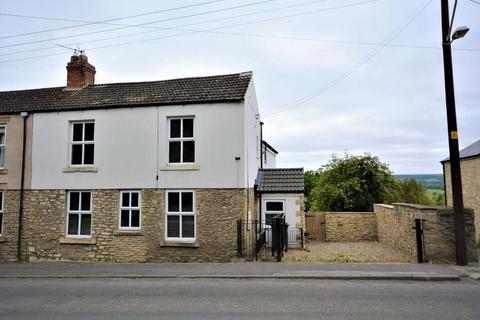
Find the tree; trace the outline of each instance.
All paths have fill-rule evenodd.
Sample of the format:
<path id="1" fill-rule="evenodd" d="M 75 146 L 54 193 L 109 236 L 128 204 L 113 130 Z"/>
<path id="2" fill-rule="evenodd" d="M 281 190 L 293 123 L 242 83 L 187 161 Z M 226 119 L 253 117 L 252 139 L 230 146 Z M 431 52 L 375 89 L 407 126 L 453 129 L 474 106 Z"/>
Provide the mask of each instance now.
<path id="1" fill-rule="evenodd" d="M 425 187 L 420 183 L 413 179 L 407 179 L 398 182 L 398 193 L 396 201 L 398 202 L 415 204 L 428 205 L 436 205 L 435 201 L 431 199 L 428 195 Z"/>
<path id="2" fill-rule="evenodd" d="M 351 156 L 346 154 L 344 158 L 339 158 L 334 155 L 330 161 L 319 169 L 318 174 L 318 178 L 310 195 L 311 211 L 373 211 L 373 203 L 390 203 L 397 198 L 398 182 L 386 164 L 380 162 L 379 158 L 368 154 L 361 156 Z"/>
<path id="3" fill-rule="evenodd" d="M 311 192 L 315 186 L 320 174 L 321 173 L 317 170 L 318 171 L 306 171 L 304 174 L 304 181 L 305 187 L 304 191 L 305 199 L 305 207 L 306 211 L 310 211 L 311 205 Z"/>

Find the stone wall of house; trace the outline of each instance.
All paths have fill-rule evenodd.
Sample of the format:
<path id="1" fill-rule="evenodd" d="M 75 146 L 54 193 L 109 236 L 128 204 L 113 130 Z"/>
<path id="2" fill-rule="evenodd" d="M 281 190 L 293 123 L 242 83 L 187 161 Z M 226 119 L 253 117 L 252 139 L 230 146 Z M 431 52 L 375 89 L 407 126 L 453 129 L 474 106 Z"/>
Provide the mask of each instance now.
<path id="1" fill-rule="evenodd" d="M 136 262 L 154 261 L 163 262 L 229 262 L 236 256 L 236 220 L 245 216 L 247 189 L 195 189 L 196 221 L 196 242 L 188 244 L 165 241 L 165 207 L 164 202 L 165 192 L 161 189 L 145 189 L 141 191 L 142 203 L 142 226 L 139 232 L 126 232 L 118 230 L 120 190 L 93 190 L 92 233 L 91 239 L 78 239 L 66 238 L 67 192 L 63 190 L 35 190 L 26 192 L 25 207 L 25 225 L 23 255 L 30 260 L 43 259 L 87 261 Z"/>
<path id="2" fill-rule="evenodd" d="M 298 229 L 306 230 L 305 210 L 305 199 L 303 195 L 297 199 L 295 204 L 299 206 L 299 210 L 296 212 L 296 216 L 299 218 L 297 223 L 295 227 Z"/>
<path id="3" fill-rule="evenodd" d="M 464 205 L 466 207 L 472 208 L 475 212 L 476 230 L 476 238 L 480 240 L 480 157 L 476 158 L 461 160 L 461 169 Z M 450 163 L 445 163 L 444 167 L 445 171 L 445 180 L 447 203 L 448 207 L 453 205 L 452 197 Z"/>
<path id="4" fill-rule="evenodd" d="M 0 236 L 0 261 L 6 261 L 15 260 L 17 256 L 18 230 L 18 221 L 19 205 L 20 191 L 16 190 L 4 190 L 4 196 L 3 221 L 2 232 Z"/>
<path id="5" fill-rule="evenodd" d="M 415 219 L 420 219 L 424 220 L 423 226 L 425 257 L 427 261 L 436 262 L 455 262 L 454 221 L 453 210 L 450 208 L 439 208 L 408 204 L 394 204 L 393 206 L 389 205 L 375 205 L 375 212 L 377 219 L 378 233 L 379 241 L 405 253 L 413 259 L 416 259 L 417 250 L 416 247 L 416 233 L 414 229 Z M 473 262 L 478 261 L 475 239 L 475 232 L 474 213 L 472 209 L 465 209 L 465 218 L 466 236 L 468 255 L 468 261 Z"/>
<path id="6" fill-rule="evenodd" d="M 374 213 L 370 212 L 325 212 L 325 229 L 326 235 L 325 237 L 327 242 L 346 242 L 369 241 L 375 241 L 378 239 L 377 234 L 377 221 Z"/>

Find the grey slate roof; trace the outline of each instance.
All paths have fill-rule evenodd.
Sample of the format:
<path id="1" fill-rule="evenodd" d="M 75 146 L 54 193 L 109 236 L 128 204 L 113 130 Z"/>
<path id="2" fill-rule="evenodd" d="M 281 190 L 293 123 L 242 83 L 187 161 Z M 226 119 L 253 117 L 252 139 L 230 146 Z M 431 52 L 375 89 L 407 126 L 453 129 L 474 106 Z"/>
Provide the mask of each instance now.
<path id="1" fill-rule="evenodd" d="M 146 82 L 118 83 L 89 85 L 81 90 L 64 90 L 66 87 L 59 87 L 14 91 L 6 91 L 0 92 L 0 114 L 7 114 L 18 113 L 23 111 L 34 112 L 63 111 L 124 107 L 147 106 L 202 103 L 221 102 L 233 102 L 243 100 L 252 76 L 252 72 L 234 74 L 176 79 L 169 80 Z"/>
<path id="2" fill-rule="evenodd" d="M 475 142 L 464 148 L 465 149 L 460 150 L 460 157 L 461 159 L 475 157 L 480 156 L 480 140 L 479 140 Z M 441 163 L 450 161 L 449 160 L 449 158 L 447 158 L 442 161 L 443 162 Z"/>
<path id="3" fill-rule="evenodd" d="M 289 192 L 304 193 L 304 172 L 303 168 L 266 168 L 264 169 L 259 169 L 257 176 L 256 182 L 257 188 L 257 192 L 266 193 L 270 193 L 283 192 L 287 193 Z"/>

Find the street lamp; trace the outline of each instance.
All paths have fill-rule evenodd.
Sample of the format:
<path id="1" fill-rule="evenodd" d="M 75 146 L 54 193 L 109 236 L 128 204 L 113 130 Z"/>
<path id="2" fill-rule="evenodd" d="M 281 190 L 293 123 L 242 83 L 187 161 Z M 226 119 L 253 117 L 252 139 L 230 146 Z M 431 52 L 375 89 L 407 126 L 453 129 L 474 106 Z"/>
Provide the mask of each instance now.
<path id="1" fill-rule="evenodd" d="M 449 16 L 448 0 L 441 0 L 442 28 L 442 41 L 444 68 L 446 103 L 448 130 L 452 193 L 454 215 L 455 237 L 456 261 L 457 265 L 465 265 L 468 263 L 465 236 L 465 229 L 464 212 L 463 197 L 458 138 L 455 103 L 451 45 L 452 41 L 464 37 L 469 30 L 468 26 L 455 29 L 451 38 L 451 28 L 454 18 L 456 9 L 457 1 L 455 3 L 451 22 Z"/>
<path id="2" fill-rule="evenodd" d="M 463 26 L 455 29 L 452 36 L 452 41 L 455 40 L 462 38 L 467 34 L 469 30 L 468 26 Z"/>

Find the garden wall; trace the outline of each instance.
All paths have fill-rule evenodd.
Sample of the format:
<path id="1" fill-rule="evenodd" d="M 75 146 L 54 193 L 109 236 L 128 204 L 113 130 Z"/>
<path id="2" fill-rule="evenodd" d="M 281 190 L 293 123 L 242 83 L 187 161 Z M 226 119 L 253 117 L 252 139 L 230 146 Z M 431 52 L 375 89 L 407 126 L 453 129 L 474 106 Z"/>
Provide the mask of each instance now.
<path id="1" fill-rule="evenodd" d="M 326 242 L 347 242 L 370 241 L 374 241 L 378 240 L 377 231 L 377 221 L 374 213 L 370 212 L 327 212 L 325 215 Z"/>
<path id="2" fill-rule="evenodd" d="M 377 204 L 374 209 L 377 219 L 378 237 L 379 241 L 405 253 L 412 258 L 416 258 L 416 241 L 415 230 L 413 229 L 415 219 L 420 219 L 424 220 L 423 227 L 424 239 L 425 257 L 427 261 L 436 262 L 455 262 L 454 217 L 452 208 L 441 208 L 407 204 L 399 204 L 389 205 Z M 475 238 L 474 210 L 470 209 L 464 209 L 468 262 L 474 262 L 478 261 Z"/>

